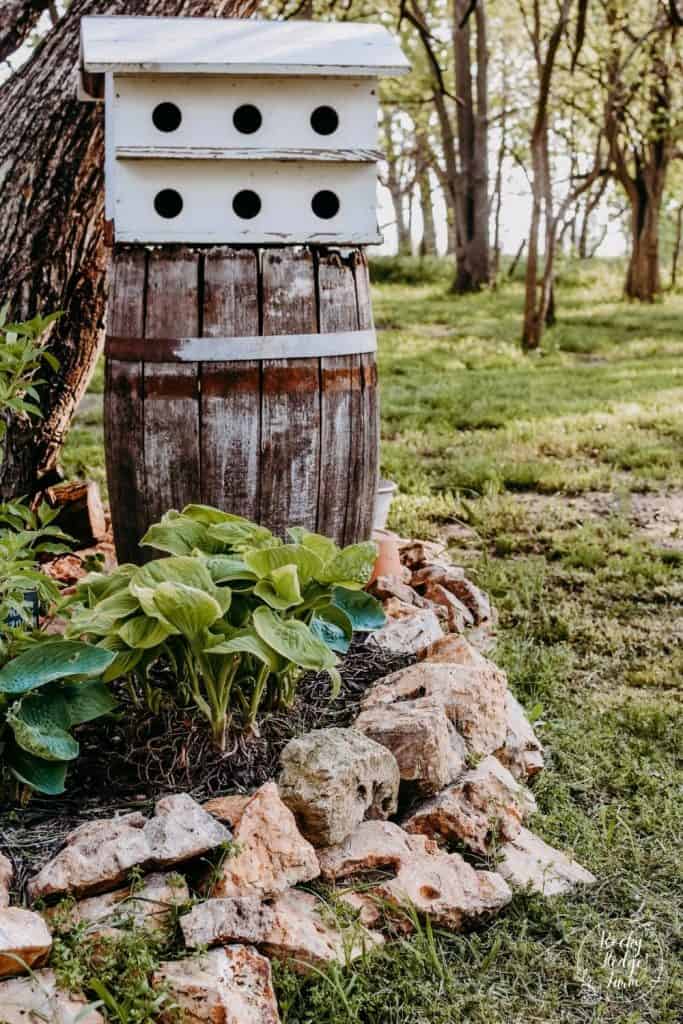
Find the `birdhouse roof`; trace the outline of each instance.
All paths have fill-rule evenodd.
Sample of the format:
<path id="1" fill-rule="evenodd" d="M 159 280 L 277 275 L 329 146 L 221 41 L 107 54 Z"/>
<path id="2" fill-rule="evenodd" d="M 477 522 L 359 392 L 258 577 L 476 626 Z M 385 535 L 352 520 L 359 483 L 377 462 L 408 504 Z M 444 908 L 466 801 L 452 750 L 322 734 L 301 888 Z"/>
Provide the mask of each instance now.
<path id="1" fill-rule="evenodd" d="M 185 74 L 373 77 L 402 74 L 409 70 L 409 64 L 392 34 L 381 25 L 353 22 L 271 21 L 262 20 L 173 17 L 90 16 L 81 19 L 81 69 L 92 76 L 110 72 L 122 74 L 161 73 Z"/>

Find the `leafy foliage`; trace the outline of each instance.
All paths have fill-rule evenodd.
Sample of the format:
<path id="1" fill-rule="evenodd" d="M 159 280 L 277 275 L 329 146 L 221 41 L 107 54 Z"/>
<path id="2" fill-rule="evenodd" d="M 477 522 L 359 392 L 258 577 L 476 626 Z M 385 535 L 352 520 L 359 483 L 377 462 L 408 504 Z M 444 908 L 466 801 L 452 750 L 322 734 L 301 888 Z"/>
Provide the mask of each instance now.
<path id="1" fill-rule="evenodd" d="M 179 696 L 190 699 L 210 722 L 216 743 L 224 745 L 227 727 L 237 710 L 251 728 L 263 703 L 287 706 L 293 701 L 298 680 L 304 671 L 327 671 L 333 682 L 333 693 L 339 686 L 337 653 L 346 652 L 354 630 L 375 629 L 385 621 L 380 604 L 360 589 L 368 582 L 376 556 L 374 543 L 355 544 L 341 549 L 330 539 L 294 527 L 290 532 L 292 543 L 284 543 L 268 530 L 241 517 L 200 505 L 189 505 L 182 512 L 170 511 L 149 530 L 141 543 L 170 555 L 141 567 L 122 565 L 113 574 L 91 573 L 79 583 L 72 612 L 71 635 L 88 637 L 115 653 L 104 679 L 133 676 L 146 688 L 149 669 L 161 658 L 168 660 L 178 675 Z"/>
<path id="2" fill-rule="evenodd" d="M 44 317 L 39 314 L 29 321 L 13 324 L 6 323 L 7 307 L 0 311 L 0 333 L 2 340 L 0 347 L 0 442 L 7 430 L 6 413 L 41 417 L 37 388 L 43 381 L 37 375 L 44 362 L 55 372 L 59 367 L 54 356 L 45 350 L 40 340 L 48 328 L 62 314 L 54 313 Z"/>
<path id="3" fill-rule="evenodd" d="M 48 638 L 32 642 L 22 653 L 8 662 L 0 671 L 0 730 L 3 763 L 17 780 L 43 793 L 54 795 L 63 792 L 68 763 L 79 755 L 79 744 L 70 731 L 72 727 L 92 720 L 113 710 L 115 703 L 109 688 L 97 679 L 115 658 L 114 653 L 79 641 Z"/>
<path id="4" fill-rule="evenodd" d="M 55 583 L 38 568 L 37 559 L 40 554 L 59 554 L 67 550 L 70 538 L 59 528 L 52 524 L 58 512 L 43 502 L 35 512 L 23 502 L 17 501 L 0 505 L 0 659 L 7 655 L 9 640 L 16 629 L 30 629 L 35 626 L 39 607 L 57 601 L 59 592 Z"/>

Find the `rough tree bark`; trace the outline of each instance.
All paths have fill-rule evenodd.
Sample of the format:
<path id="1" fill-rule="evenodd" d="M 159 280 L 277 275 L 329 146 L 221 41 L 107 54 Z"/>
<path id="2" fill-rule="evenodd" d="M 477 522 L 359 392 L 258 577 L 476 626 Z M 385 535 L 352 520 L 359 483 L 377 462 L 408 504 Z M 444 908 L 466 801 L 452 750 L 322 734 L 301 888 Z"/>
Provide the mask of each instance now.
<path id="1" fill-rule="evenodd" d="M 47 345 L 61 363 L 58 373 L 51 375 L 40 396 L 44 419 L 37 425 L 11 419 L 0 457 L 0 499 L 34 492 L 55 464 L 72 415 L 88 381 L 99 351 L 106 297 L 106 256 L 103 244 L 103 122 L 101 106 L 77 101 L 73 74 L 78 60 L 79 20 L 85 14 L 248 15 L 255 9 L 258 0 L 74 0 L 28 61 L 0 87 L 0 239 L 0 304 L 8 303 L 12 320 L 59 309 L 65 314 L 52 331 Z M 10 0 L 0 15 L 0 45 L 11 48 L 22 41 L 40 15 L 38 0 Z"/>
<path id="2" fill-rule="evenodd" d="M 458 245 L 454 291 L 462 293 L 478 290 L 490 280 L 489 252 L 488 139 L 488 63 L 485 0 L 477 0 L 472 19 L 472 0 L 454 0 L 454 32 L 453 41 L 455 68 L 456 105 L 459 169 L 456 181 L 456 223 L 458 231 Z M 472 21 L 477 42 L 472 40 Z"/>

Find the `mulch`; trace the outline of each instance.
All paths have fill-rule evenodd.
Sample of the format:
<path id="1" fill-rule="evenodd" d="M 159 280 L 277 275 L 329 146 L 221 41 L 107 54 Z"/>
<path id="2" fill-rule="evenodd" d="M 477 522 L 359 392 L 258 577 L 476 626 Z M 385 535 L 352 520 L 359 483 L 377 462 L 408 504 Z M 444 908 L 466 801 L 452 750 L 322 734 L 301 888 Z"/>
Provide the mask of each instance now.
<path id="1" fill-rule="evenodd" d="M 169 701 L 155 714 L 137 704 L 125 685 L 118 688 L 119 708 L 116 714 L 77 729 L 82 754 L 69 769 L 66 794 L 51 798 L 34 795 L 24 807 L 8 803 L 0 804 L 0 847 L 15 863 L 15 889 L 19 894 L 26 880 L 57 852 L 67 833 L 83 821 L 113 816 L 116 812 L 150 811 L 155 800 L 167 793 L 186 792 L 199 801 L 235 792 L 247 792 L 277 776 L 280 752 L 291 738 L 317 728 L 349 726 L 356 717 L 363 692 L 377 680 L 411 662 L 410 658 L 388 654 L 363 639 L 356 639 L 340 666 L 342 685 L 338 698 L 330 700 L 330 680 L 326 674 L 308 674 L 302 678 L 294 705 L 285 711 L 267 712 L 259 719 L 259 735 L 231 734 L 225 752 L 220 752 L 212 745 L 205 720 L 190 708 L 178 708 Z M 163 690 L 171 680 L 161 672 L 154 681 Z"/>

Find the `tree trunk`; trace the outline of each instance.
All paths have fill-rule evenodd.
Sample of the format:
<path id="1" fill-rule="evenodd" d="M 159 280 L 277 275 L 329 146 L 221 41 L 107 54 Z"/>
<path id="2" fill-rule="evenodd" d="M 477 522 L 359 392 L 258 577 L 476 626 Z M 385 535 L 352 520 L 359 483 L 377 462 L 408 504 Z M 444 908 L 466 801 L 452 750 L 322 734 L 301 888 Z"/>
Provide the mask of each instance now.
<path id="1" fill-rule="evenodd" d="M 675 236 L 672 257 L 670 287 L 672 291 L 676 289 L 677 283 L 677 272 L 683 232 L 683 205 L 679 205 L 676 212 L 676 223 Z"/>
<path id="2" fill-rule="evenodd" d="M 650 191 L 642 181 L 636 180 L 637 198 L 632 204 L 631 215 L 631 250 L 625 284 L 625 294 L 630 298 L 648 302 L 652 302 L 661 289 L 659 262 L 659 226 L 662 196 L 659 190 Z"/>
<path id="3" fill-rule="evenodd" d="M 431 183 L 429 173 L 429 163 L 421 156 L 429 152 L 428 140 L 420 134 L 416 140 L 419 164 L 417 175 L 418 191 L 423 223 L 423 229 L 420 250 L 421 257 L 437 255 L 436 234 Z"/>
<path id="4" fill-rule="evenodd" d="M 484 0 L 479 0 L 474 10 L 474 18 L 476 37 L 475 59 L 476 63 L 476 80 L 473 84 L 473 61 L 468 0 L 454 0 L 454 51 L 457 104 L 456 109 L 459 166 L 456 182 L 456 224 L 458 240 L 456 255 L 456 275 L 452 290 L 462 293 L 478 290 L 490 281 L 489 246 L 488 148 L 488 114 L 487 99 L 488 59 Z"/>
<path id="5" fill-rule="evenodd" d="M 81 103 L 76 96 L 73 73 L 78 61 L 80 17 L 93 14 L 200 15 L 247 15 L 253 11 L 257 0 L 73 0 L 66 13 L 37 48 L 30 59 L 0 87 L 0 122 L 4 126 L 0 141 L 0 275 L 2 304 L 9 303 L 9 316 L 16 320 L 59 309 L 65 314 L 53 328 L 47 345 L 60 362 L 59 372 L 50 375 L 40 394 L 44 420 L 32 424 L 12 419 L 0 455 L 0 500 L 36 491 L 41 477 L 56 463 L 73 412 L 84 391 L 100 350 L 106 295 L 106 254 L 103 244 L 103 114 L 101 104 Z M 39 4 L 15 3 L 19 15 Z"/>

